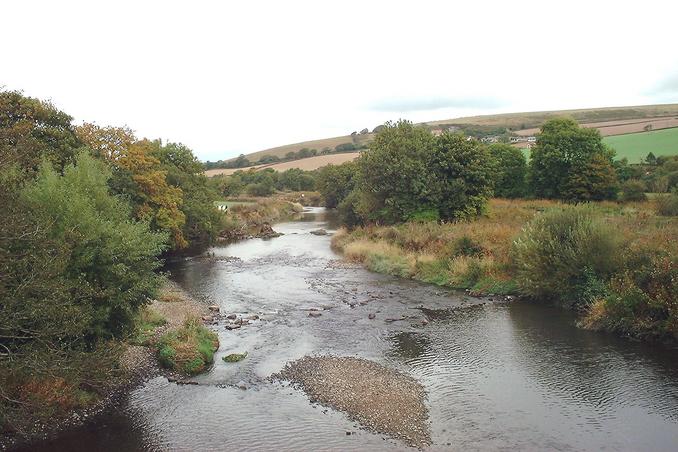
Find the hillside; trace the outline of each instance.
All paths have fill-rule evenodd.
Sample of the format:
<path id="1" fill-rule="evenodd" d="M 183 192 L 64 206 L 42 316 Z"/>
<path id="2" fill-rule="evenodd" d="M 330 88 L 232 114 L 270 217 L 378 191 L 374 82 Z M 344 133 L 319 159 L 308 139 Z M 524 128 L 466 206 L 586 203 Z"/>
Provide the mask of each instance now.
<path id="1" fill-rule="evenodd" d="M 616 121 L 632 119 L 653 118 L 672 116 L 678 116 L 678 104 L 666 104 L 664 105 L 655 105 L 582 109 L 512 113 L 466 117 L 426 122 L 428 126 L 438 126 L 450 124 L 470 124 L 484 126 L 506 127 L 514 131 L 539 127 L 545 121 L 551 118 L 561 116 L 569 116 L 581 123 Z"/>
<path id="2" fill-rule="evenodd" d="M 372 140 L 373 134 L 369 133 L 364 135 L 357 134 L 355 143 L 351 135 L 342 136 L 308 141 L 280 146 L 263 150 L 245 155 L 251 162 L 255 162 L 265 156 L 276 156 L 283 159 L 288 152 L 297 152 L 304 148 L 311 149 L 315 149 L 319 152 L 326 148 L 333 150 L 340 144 L 352 143 L 358 145 L 362 145 Z"/>
<path id="3" fill-rule="evenodd" d="M 536 135 L 542 123 L 551 118 L 562 116 L 570 116 L 586 127 L 598 128 L 603 136 L 608 137 L 629 134 L 639 134 L 649 131 L 678 128 L 678 104 L 666 104 L 664 105 L 653 105 L 528 112 L 523 112 L 465 117 L 433 121 L 422 123 L 432 129 L 444 129 L 450 126 L 456 126 L 467 132 L 472 129 L 481 130 L 493 135 L 492 129 L 507 128 L 513 135 L 524 136 Z M 297 152 L 302 149 L 314 149 L 319 152 L 327 148 L 334 150 L 336 146 L 347 143 L 358 145 L 366 145 L 375 134 L 369 133 L 353 137 L 350 135 L 313 140 L 270 148 L 245 155 L 248 160 L 255 162 L 265 156 L 276 156 L 283 159 L 289 152 Z M 283 170 L 291 168 L 314 169 L 332 163 L 338 164 L 355 158 L 358 153 L 324 155 L 274 164 L 259 165 L 248 168 L 272 168 L 276 170 Z M 652 148 L 656 140 L 641 140 L 630 140 L 637 148 L 621 152 L 617 156 L 629 153 L 629 161 L 636 163 L 638 159 L 637 155 L 647 155 L 648 151 L 659 155 L 667 150 Z M 211 169 L 205 173 L 209 175 L 231 174 L 238 169 Z M 514 144 L 518 147 L 529 147 L 529 143 L 524 142 Z M 642 143 L 642 148 L 638 148 L 636 143 Z"/>
<path id="4" fill-rule="evenodd" d="M 304 170 L 314 170 L 327 165 L 332 164 L 336 165 L 353 160 L 359 156 L 359 152 L 353 152 L 349 153 L 342 153 L 323 155 L 297 160 L 266 165 L 259 165 L 247 168 L 225 169 L 211 169 L 204 172 L 209 177 L 222 174 L 229 175 L 240 170 L 246 171 L 250 169 L 255 169 L 270 168 L 279 171 L 284 171 L 293 168 L 298 168 Z"/>

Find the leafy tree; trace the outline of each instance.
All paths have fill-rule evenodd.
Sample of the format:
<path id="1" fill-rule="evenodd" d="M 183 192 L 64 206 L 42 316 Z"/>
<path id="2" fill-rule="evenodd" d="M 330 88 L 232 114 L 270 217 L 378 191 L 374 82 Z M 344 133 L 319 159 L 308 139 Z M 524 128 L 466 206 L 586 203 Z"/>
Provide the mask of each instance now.
<path id="1" fill-rule="evenodd" d="M 279 174 L 275 187 L 281 190 L 304 191 L 313 190 L 315 186 L 315 178 L 307 172 L 297 168 L 292 168 L 280 173 Z"/>
<path id="2" fill-rule="evenodd" d="M 622 192 L 621 199 L 623 202 L 636 201 L 643 201 L 647 199 L 645 192 L 647 188 L 643 182 L 639 180 L 627 180 L 622 186 Z"/>
<path id="3" fill-rule="evenodd" d="M 624 182 L 633 179 L 640 178 L 642 173 L 638 167 L 629 165 L 627 158 L 623 158 L 619 160 L 615 160 L 613 164 L 617 177 L 620 182 Z"/>
<path id="4" fill-rule="evenodd" d="M 202 170 L 202 165 L 189 148 L 181 144 L 170 143 L 156 149 L 155 154 L 167 175 L 166 179 L 169 184 L 181 190 L 183 199 L 180 208 L 186 219 L 183 229 L 183 236 L 191 243 L 208 243 L 215 239 L 220 230 L 222 215 L 213 205 L 213 201 L 218 198 L 218 194 L 209 183 Z"/>
<path id="5" fill-rule="evenodd" d="M 432 174 L 430 193 L 424 192 L 431 200 L 422 200 L 422 203 L 429 203 L 437 207 L 440 218 L 444 220 L 451 220 L 471 218 L 483 212 L 488 198 L 492 193 L 492 160 L 488 150 L 476 140 L 470 140 L 460 134 L 446 132 L 435 138 L 435 146 L 429 158 L 429 170 Z"/>
<path id="6" fill-rule="evenodd" d="M 51 103 L 24 96 L 19 91 L 0 91 L 0 166 L 6 167 L 15 164 L 29 176 L 35 173 L 43 159 L 47 159 L 59 169 L 72 162 L 77 150 L 81 145 L 71 125 L 72 117 L 54 107 Z"/>
<path id="7" fill-rule="evenodd" d="M 555 118 L 543 124 L 536 146 L 532 148 L 529 171 L 531 187 L 537 197 L 564 199 L 570 201 L 580 201 L 594 199 L 613 199 L 616 193 L 616 175 L 612 166 L 612 158 L 614 153 L 605 146 L 598 130 L 591 128 L 580 128 L 576 121 L 568 118 Z"/>
<path id="8" fill-rule="evenodd" d="M 356 148 L 355 144 L 351 143 L 343 143 L 336 146 L 335 147 L 335 152 L 347 152 L 356 150 Z"/>
<path id="9" fill-rule="evenodd" d="M 562 189 L 563 198 L 567 200 L 584 201 L 599 201 L 609 199 L 616 199 L 618 188 L 616 173 L 608 157 L 602 154 L 594 154 L 589 160 L 573 167 L 570 175 Z"/>
<path id="10" fill-rule="evenodd" d="M 59 276 L 64 279 L 64 286 L 68 288 L 75 307 L 83 309 L 87 325 L 82 334 L 90 341 L 108 337 L 120 337 L 130 325 L 135 312 L 157 289 L 159 279 L 155 272 L 160 264 L 156 257 L 165 247 L 165 234 L 149 232 L 149 223 L 131 220 L 131 208 L 121 199 L 110 195 L 107 183 L 110 173 L 104 165 L 83 152 L 76 157 L 76 164 L 65 167 L 62 177 L 48 163 L 42 164 L 37 180 L 24 190 L 22 198 L 42 224 L 50 225 L 46 236 L 65 251 L 60 260 Z"/>
<path id="11" fill-rule="evenodd" d="M 358 169 L 357 164 L 355 162 L 347 162 L 340 165 L 328 165 L 319 169 L 316 181 L 316 187 L 323 197 L 326 208 L 335 208 L 354 190 L 356 183 L 356 176 Z"/>
<path id="12" fill-rule="evenodd" d="M 489 146 L 489 151 L 492 157 L 494 164 L 494 172 L 493 176 L 494 188 L 494 195 L 503 198 L 519 198 L 525 196 L 527 192 L 527 161 L 525 156 L 521 150 L 513 146 L 501 143 L 497 143 Z"/>
<path id="13" fill-rule="evenodd" d="M 280 157 L 273 155 L 266 155 L 260 158 L 258 163 L 263 164 L 276 163 L 280 161 Z"/>
<path id="14" fill-rule="evenodd" d="M 432 196 L 434 187 L 429 164 L 431 151 L 435 146 L 435 138 L 425 127 L 415 126 L 406 120 L 395 123 L 388 122 L 384 129 L 377 134 L 369 149 L 361 157 L 358 165 L 359 173 L 359 187 L 361 198 L 358 209 L 364 220 L 382 221 L 388 223 L 394 223 L 406 220 L 410 215 L 422 209 L 434 208 Z"/>
<path id="15" fill-rule="evenodd" d="M 126 187 L 121 184 L 117 187 L 125 194 L 129 195 L 135 206 L 135 214 L 138 219 L 150 221 L 151 227 L 155 230 L 165 231 L 169 232 L 170 242 L 173 249 L 184 249 L 188 244 L 183 234 L 186 218 L 180 207 L 183 203 L 183 194 L 180 188 L 167 184 L 167 171 L 161 168 L 160 160 L 155 155 L 160 147 L 160 142 L 145 139 L 136 142 L 128 148 L 124 156 L 120 157 L 115 163 L 128 178 L 123 178 L 127 183 Z"/>
<path id="16" fill-rule="evenodd" d="M 657 159 L 655 155 L 651 152 L 649 152 L 645 159 L 645 161 L 648 165 L 652 165 L 653 166 L 657 164 Z"/>
<path id="17" fill-rule="evenodd" d="M 103 127 L 90 123 L 86 123 L 75 128 L 76 135 L 93 153 L 96 157 L 107 161 L 114 162 L 125 156 L 127 151 L 137 139 L 136 138 L 133 131 L 127 127 L 121 127 L 107 126 Z"/>
<path id="18" fill-rule="evenodd" d="M 288 160 L 293 160 L 297 158 L 297 153 L 293 151 L 291 151 L 285 154 L 285 159 Z"/>

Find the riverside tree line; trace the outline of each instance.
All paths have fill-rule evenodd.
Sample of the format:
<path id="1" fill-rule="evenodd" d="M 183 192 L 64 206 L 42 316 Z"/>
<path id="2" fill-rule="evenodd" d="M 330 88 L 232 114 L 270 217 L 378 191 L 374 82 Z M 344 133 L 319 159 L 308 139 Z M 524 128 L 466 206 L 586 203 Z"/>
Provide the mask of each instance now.
<path id="1" fill-rule="evenodd" d="M 203 174 L 203 167 L 188 148 L 180 144 L 138 138 L 125 127 L 103 127 L 92 124 L 73 126 L 71 117 L 47 102 L 25 96 L 18 92 L 0 91 L 0 204 L 3 209 L 0 225 L 0 426 L 18 429 L 18 413 L 36 411 L 48 416 L 51 409 L 82 406 L 118 374 L 119 340 L 130 333 L 137 310 L 152 298 L 161 283 L 160 256 L 213 240 L 220 229 L 223 215 L 212 206 L 217 196 Z"/>

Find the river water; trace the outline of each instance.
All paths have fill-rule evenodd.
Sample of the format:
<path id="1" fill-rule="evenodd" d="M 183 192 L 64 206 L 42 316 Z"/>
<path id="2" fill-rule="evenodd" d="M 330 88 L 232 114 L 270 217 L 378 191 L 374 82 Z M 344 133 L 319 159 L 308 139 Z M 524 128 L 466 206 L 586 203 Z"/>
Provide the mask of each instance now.
<path id="1" fill-rule="evenodd" d="M 235 331 L 227 331 L 222 324 L 216 326 L 221 344 L 211 371 L 196 378 L 199 386 L 178 386 L 159 376 L 146 382 L 106 414 L 49 442 L 37 445 L 31 450 L 197 450 L 341 450 L 408 450 L 403 443 L 363 430 L 341 413 L 311 403 L 302 391 L 266 380 L 288 361 L 310 354 L 352 355 L 370 359 L 409 373 L 426 388 L 434 450 L 678 450 L 678 351 L 577 329 L 572 315 L 562 309 L 526 303 L 498 304 L 435 287 L 402 280 L 347 266 L 330 250 L 330 237 L 309 234 L 311 230 L 335 228 L 330 215 L 321 208 L 307 208 L 302 220 L 275 225 L 285 235 L 271 240 L 255 239 L 210 249 L 206 254 L 180 262 L 171 268 L 172 278 L 199 300 L 220 305 L 223 313 L 258 314 L 262 319 Z M 228 353 L 248 351 L 248 357 L 239 363 L 224 363 L 220 358 Z M 307 316 L 310 308 L 324 309 L 318 319 Z"/>

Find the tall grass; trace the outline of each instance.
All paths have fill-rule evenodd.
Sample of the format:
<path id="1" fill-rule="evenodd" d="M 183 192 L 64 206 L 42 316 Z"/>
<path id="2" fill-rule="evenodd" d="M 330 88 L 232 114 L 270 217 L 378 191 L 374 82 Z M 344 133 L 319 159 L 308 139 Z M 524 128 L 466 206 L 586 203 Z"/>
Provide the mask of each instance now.
<path id="1" fill-rule="evenodd" d="M 217 335 L 202 325 L 197 318 L 191 318 L 186 320 L 182 327 L 164 334 L 158 341 L 158 355 L 160 362 L 164 367 L 182 372 L 189 375 L 200 373 L 213 363 L 214 352 L 218 349 L 219 343 Z"/>
<path id="2" fill-rule="evenodd" d="M 621 241 L 619 235 L 603 221 L 602 216 L 590 205 L 555 209 L 538 216 L 528 223 L 513 243 L 512 252 L 515 279 L 522 293 L 531 297 L 570 303 L 575 305 L 590 304 L 596 297 L 604 292 L 604 286 L 612 274 L 620 269 Z"/>

